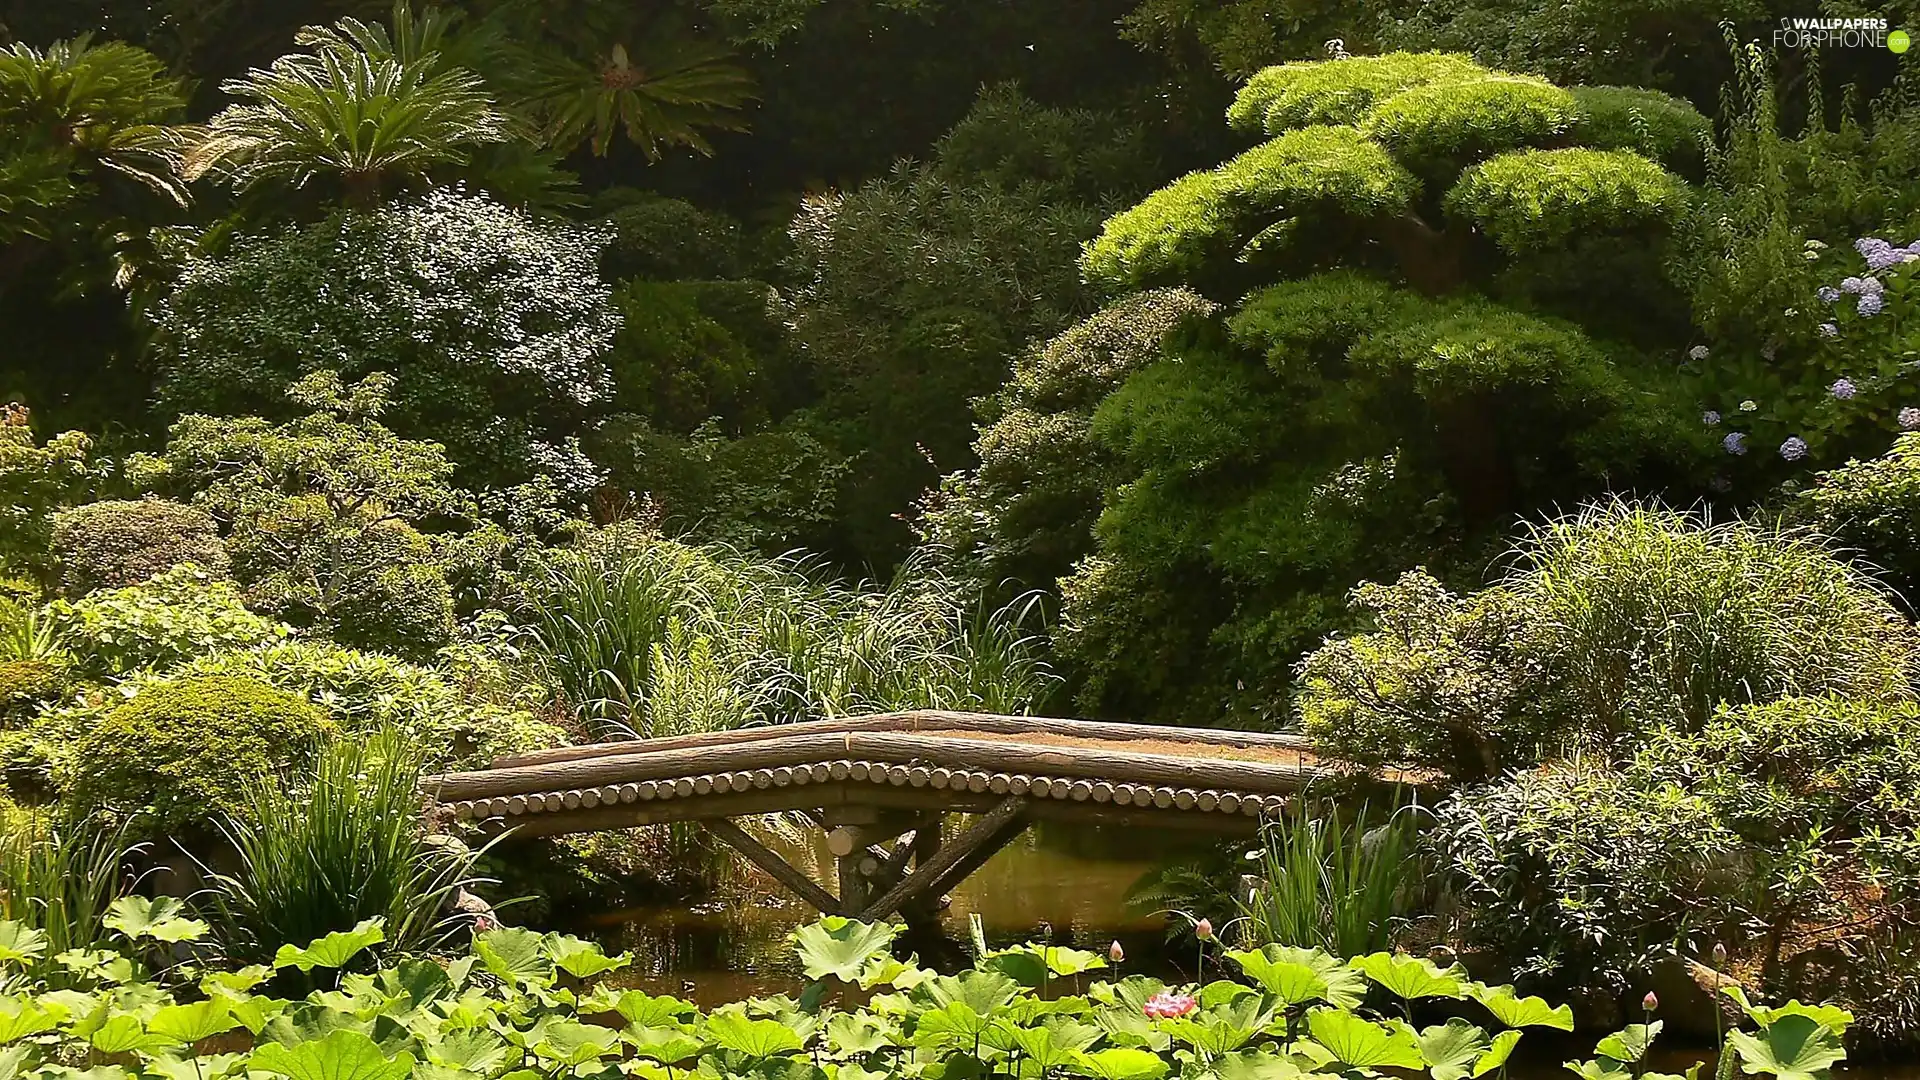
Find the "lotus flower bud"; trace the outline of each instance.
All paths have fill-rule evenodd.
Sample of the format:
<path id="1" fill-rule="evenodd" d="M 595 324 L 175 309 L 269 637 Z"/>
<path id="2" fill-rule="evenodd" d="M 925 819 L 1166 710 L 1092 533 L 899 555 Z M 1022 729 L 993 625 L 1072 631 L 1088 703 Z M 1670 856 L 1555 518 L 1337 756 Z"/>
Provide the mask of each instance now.
<path id="1" fill-rule="evenodd" d="M 1657 996 L 1654 992 L 1648 991 L 1642 1000 L 1642 1004 L 1643 1010 L 1650 1013 L 1656 1011 L 1659 1006 L 1659 1000 Z"/>
<path id="2" fill-rule="evenodd" d="M 1125 953 L 1121 944 L 1118 940 L 1114 940 L 1110 945 L 1108 952 L 1109 961 L 1117 965 L 1125 960 Z"/>
<path id="3" fill-rule="evenodd" d="M 1202 941 L 1209 941 L 1214 939 L 1214 929 L 1209 919 L 1203 917 L 1195 924 L 1194 931 L 1196 937 Z"/>
<path id="4" fill-rule="evenodd" d="M 1712 957 L 1715 968 L 1724 970 L 1728 960 L 1728 952 L 1724 943 L 1716 943 L 1712 952 Z"/>

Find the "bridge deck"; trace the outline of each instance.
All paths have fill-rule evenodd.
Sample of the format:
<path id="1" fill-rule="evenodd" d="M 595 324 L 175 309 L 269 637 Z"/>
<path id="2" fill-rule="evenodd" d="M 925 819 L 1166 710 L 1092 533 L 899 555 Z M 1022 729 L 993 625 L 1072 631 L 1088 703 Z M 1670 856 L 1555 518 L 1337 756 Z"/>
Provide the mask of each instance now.
<path id="1" fill-rule="evenodd" d="M 877 917 L 904 909 L 912 918 L 1035 820 L 1047 819 L 1249 833 L 1321 771 L 1299 737 L 1248 732 L 923 711 L 563 748 L 499 760 L 492 769 L 430 777 L 423 787 L 450 816 L 530 836 L 697 820 L 821 910 Z M 829 846 L 840 859 L 840 897 L 829 893 L 737 827 L 733 818 L 794 810 L 804 813 L 829 832 Z M 965 832 L 943 843 L 946 813 L 979 815 Z"/>

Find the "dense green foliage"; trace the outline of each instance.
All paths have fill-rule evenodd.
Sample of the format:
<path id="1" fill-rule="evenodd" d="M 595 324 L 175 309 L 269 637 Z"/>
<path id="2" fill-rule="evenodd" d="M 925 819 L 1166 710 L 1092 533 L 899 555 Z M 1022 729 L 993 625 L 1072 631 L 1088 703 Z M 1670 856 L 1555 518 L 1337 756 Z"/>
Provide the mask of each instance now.
<path id="1" fill-rule="evenodd" d="M 388 418 L 402 435 L 438 440 L 475 476 L 517 481 L 542 468 L 578 487 L 584 466 L 560 434 L 609 390 L 603 352 L 619 321 L 596 267 L 601 234 L 591 229 L 542 221 L 479 196 L 439 190 L 371 210 L 342 210 L 311 226 L 237 240 L 231 250 L 190 260 L 157 316 L 167 358 L 161 368 L 160 400 L 173 412 L 227 415 L 282 412 L 286 385 L 321 369 L 354 381 L 380 371 L 399 380 Z"/>
<path id="2" fill-rule="evenodd" d="M 1378 952 L 1343 962 L 1323 951 L 1274 947 L 1223 953 L 1241 977 L 1175 988 L 1148 976 L 1093 980 L 1106 961 L 1083 950 L 1034 944 L 979 954 L 971 971 L 942 976 L 889 954 L 899 927 L 832 917 L 794 932 L 795 951 L 812 982 L 805 994 L 729 1003 L 705 1012 L 681 998 L 620 989 L 601 978 L 632 963 L 576 938 L 512 928 L 476 932 L 471 955 L 446 964 L 404 959 L 363 971 L 368 948 L 389 944 L 383 921 L 374 918 L 301 947 L 285 943 L 268 965 L 148 981 L 130 959 L 167 942 L 194 942 L 208 929 L 167 903 L 127 897 L 105 919 L 110 947 L 69 965 L 87 990 L 62 995 L 24 984 L 15 995 L 20 1063 L 82 1050 L 121 1054 L 144 1071 L 171 1065 L 205 1075 L 397 1077 L 449 1069 L 484 1077 L 565 1070 L 578 1075 L 666 1072 L 678 1065 L 709 1074 L 773 1071 L 792 1076 L 942 1074 L 957 1067 L 981 1076 L 1068 1075 L 1108 1080 L 1162 1080 L 1178 1065 L 1199 1075 L 1340 1075 L 1387 1066 L 1438 1079 L 1501 1071 L 1528 1029 L 1571 1030 L 1571 1010 L 1472 980 L 1462 968 Z M 1735 992 L 1746 1015 L 1721 1050 L 1753 1075 L 1827 1080 L 1853 1016 L 1832 1006 L 1757 1007 Z M 1629 1026 L 1599 1041 L 1581 1075 L 1673 1077 L 1641 1069 L 1661 1023 Z M 295 1002 L 254 993 L 276 970 L 338 985 Z M 1435 999 L 1473 1000 L 1472 1015 L 1418 1029 L 1409 1021 L 1417 1001 Z M 7 922 L 8 964 L 16 967 L 45 955 L 46 937 L 18 922 Z M 1055 997 L 1040 992 L 1054 978 L 1085 992 Z M 235 1049 L 207 1054 L 200 1045 L 216 1036 Z M 848 1001 L 853 988 L 879 991 L 862 1005 Z"/>
<path id="3" fill-rule="evenodd" d="M 230 569 L 228 555 L 211 516 L 203 509 L 157 499 L 88 503 L 57 514 L 53 522 L 52 546 L 61 571 L 61 584 L 69 595 L 79 596 L 97 589 L 136 585 L 187 562 L 221 577 Z"/>
<path id="4" fill-rule="evenodd" d="M 1868 959 L 1892 955 L 1916 930 L 1917 851 L 1910 842 L 1915 769 L 1916 651 L 1920 636 L 1872 581 L 1807 535 L 1618 504 L 1540 526 L 1510 558 L 1508 572 L 1492 586 L 1462 597 L 1420 572 L 1355 591 L 1374 629 L 1328 642 L 1301 665 L 1299 714 L 1320 747 L 1358 761 L 1423 763 L 1464 783 L 1441 807 L 1428 844 L 1456 895 L 1451 929 L 1466 944 L 1507 958 L 1518 974 L 1610 994 L 1638 984 L 1667 957 L 1698 958 L 1718 943 L 1770 991 L 1870 1003 L 1898 966 Z M 1870 1011 L 1872 1031 L 1895 1042 L 1912 1036 L 1896 1010 Z"/>
<path id="5" fill-rule="evenodd" d="M 250 679 L 230 676 L 195 676 L 151 684 L 112 712 L 73 749 L 71 788 L 75 802 L 129 816 L 150 811 L 135 827 L 152 834 L 213 825 L 222 812 L 241 812 L 248 786 L 310 759 L 331 724 L 324 711 L 301 698 Z"/>

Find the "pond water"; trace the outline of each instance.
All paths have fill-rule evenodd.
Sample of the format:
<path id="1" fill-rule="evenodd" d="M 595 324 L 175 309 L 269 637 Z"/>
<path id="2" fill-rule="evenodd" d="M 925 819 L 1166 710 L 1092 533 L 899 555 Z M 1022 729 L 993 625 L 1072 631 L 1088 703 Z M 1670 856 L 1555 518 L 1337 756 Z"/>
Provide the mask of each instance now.
<path id="1" fill-rule="evenodd" d="M 954 892 L 942 923 L 951 939 L 966 940 L 970 915 L 979 914 L 991 945 L 1003 946 L 1050 936 L 1053 942 L 1102 951 L 1115 939 L 1124 945 L 1128 973 L 1149 973 L 1170 979 L 1191 977 L 1193 957 L 1167 949 L 1165 916 L 1126 904 L 1127 893 L 1143 876 L 1172 862 L 1205 853 L 1220 840 L 1194 834 L 1125 828 L 1078 826 L 1034 829 L 995 857 Z M 709 1007 L 755 995 L 797 994 L 806 982 L 785 938 L 794 929 L 818 918 L 813 909 L 763 881 L 758 888 L 732 888 L 728 900 L 692 907 L 643 908 L 607 914 L 588 920 L 596 935 L 615 948 L 633 950 L 636 963 L 621 981 L 654 993 L 673 993 Z M 1535 1033 L 1516 1057 L 1512 1071 L 1519 1080 L 1563 1080 L 1571 1075 L 1560 1062 L 1591 1056 L 1592 1035 L 1544 1038 Z M 792 863 L 832 889 L 832 858 L 817 835 L 811 842 L 765 838 Z M 1920 1063 L 1861 1063 L 1834 1071 L 1837 1080 L 1920 1080 Z M 1705 1057 L 1707 1048 L 1676 1048 L 1670 1043 L 1650 1068 L 1679 1074 Z M 1700 1075 L 1706 1080 L 1714 1075 L 1710 1061 Z"/>
<path id="2" fill-rule="evenodd" d="M 1050 927 L 1052 942 L 1104 951 L 1112 940 L 1122 941 L 1132 971 L 1164 963 L 1164 917 L 1129 908 L 1124 897 L 1142 876 L 1172 861 L 1204 852 L 1219 839 L 1174 832 L 1085 826 L 1054 828 L 1037 827 L 998 854 L 953 892 L 942 922 L 950 938 L 965 941 L 971 916 L 978 913 L 991 943 L 998 946 L 1038 939 Z M 642 908 L 592 919 L 599 936 L 636 955 L 630 983 L 653 992 L 672 992 L 709 1006 L 753 995 L 797 992 L 805 982 L 785 938 L 790 931 L 817 918 L 812 908 L 771 887 L 763 889 L 732 889 L 727 900 L 691 907 Z M 768 841 L 790 861 L 832 889 L 832 860 L 818 836 L 809 843 Z"/>

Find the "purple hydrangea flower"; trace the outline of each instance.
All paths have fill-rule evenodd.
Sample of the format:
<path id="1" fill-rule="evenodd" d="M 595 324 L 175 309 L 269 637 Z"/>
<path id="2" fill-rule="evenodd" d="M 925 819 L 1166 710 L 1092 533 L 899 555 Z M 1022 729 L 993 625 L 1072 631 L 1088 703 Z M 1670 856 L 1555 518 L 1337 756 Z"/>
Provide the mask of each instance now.
<path id="1" fill-rule="evenodd" d="M 1885 304 L 1882 295 L 1876 292 L 1865 294 L 1860 296 L 1857 303 L 1857 313 L 1863 317 L 1872 317 L 1884 310 Z"/>
<path id="2" fill-rule="evenodd" d="M 1832 304 L 1838 301 L 1843 294 L 1841 290 L 1832 286 L 1822 286 L 1817 291 L 1818 298 L 1824 303 Z"/>
<path id="3" fill-rule="evenodd" d="M 1896 247 L 1883 239 L 1868 237 L 1856 241 L 1855 247 L 1864 258 L 1870 270 L 1876 272 L 1910 261 L 1917 256 L 1911 249 Z"/>
<path id="4" fill-rule="evenodd" d="M 1834 338 L 1839 336 L 1839 331 L 1837 327 L 1833 322 L 1819 324 L 1818 329 L 1821 336 L 1827 338 Z"/>
<path id="5" fill-rule="evenodd" d="M 1830 387 L 1830 392 L 1833 397 L 1840 400 L 1850 400 L 1857 394 L 1857 386 L 1849 379 L 1842 377 L 1834 382 Z"/>
<path id="6" fill-rule="evenodd" d="M 1702 421 L 1705 426 L 1716 426 L 1721 422 L 1722 418 L 1721 414 L 1717 411 L 1713 410 L 1708 410 L 1702 414 Z"/>
<path id="7" fill-rule="evenodd" d="M 1739 432 L 1731 432 L 1723 439 L 1722 444 L 1726 452 L 1735 455 L 1744 455 L 1748 453 L 1748 449 L 1746 445 L 1746 434 Z"/>
<path id="8" fill-rule="evenodd" d="M 1920 407 L 1909 406 L 1902 409 L 1898 415 L 1898 422 L 1903 430 L 1910 430 L 1920 429 Z"/>
<path id="9" fill-rule="evenodd" d="M 1851 276 L 1842 280 L 1840 287 L 1841 292 L 1861 296 L 1878 294 L 1884 291 L 1884 286 L 1877 278 L 1867 277 Z"/>
<path id="10" fill-rule="evenodd" d="M 1883 239 L 1875 237 L 1864 237 L 1856 239 L 1853 246 L 1862 256 L 1866 256 L 1877 250 L 1889 249 L 1891 245 Z"/>
<path id="11" fill-rule="evenodd" d="M 1806 443 L 1798 437 L 1790 437 L 1779 447 L 1779 453 L 1782 458 L 1789 461 L 1797 461 L 1802 459 L 1807 455 L 1808 447 Z"/>

